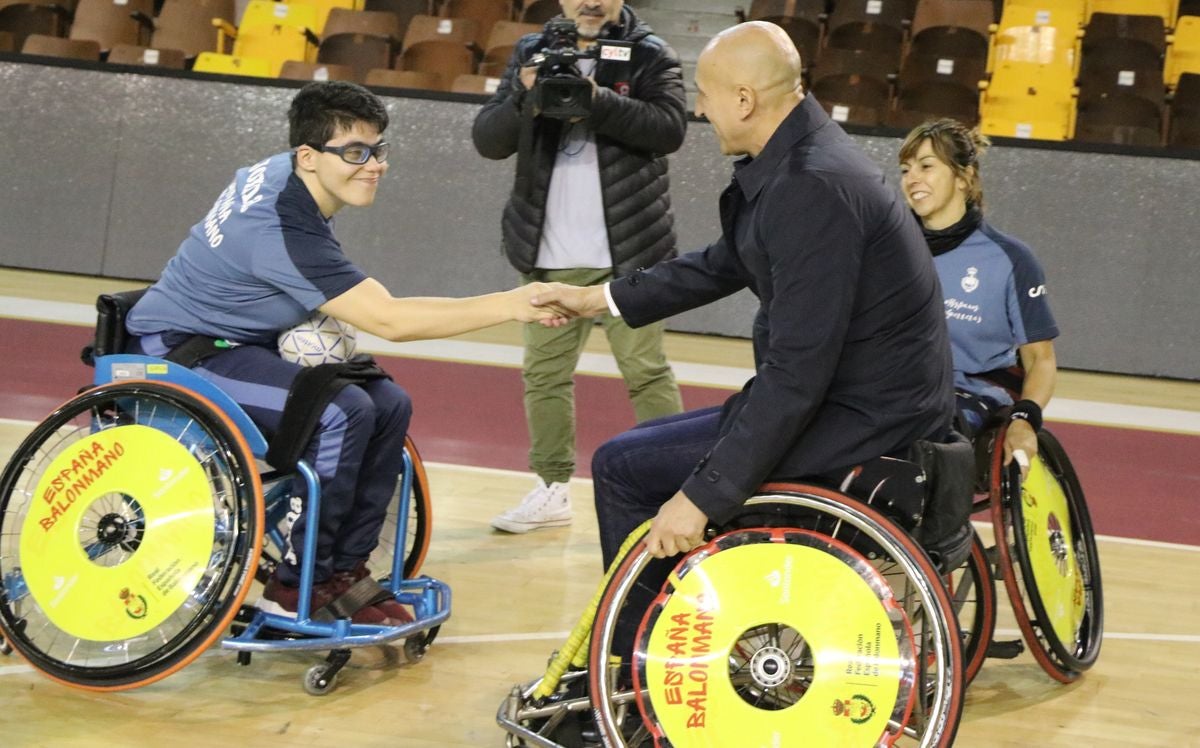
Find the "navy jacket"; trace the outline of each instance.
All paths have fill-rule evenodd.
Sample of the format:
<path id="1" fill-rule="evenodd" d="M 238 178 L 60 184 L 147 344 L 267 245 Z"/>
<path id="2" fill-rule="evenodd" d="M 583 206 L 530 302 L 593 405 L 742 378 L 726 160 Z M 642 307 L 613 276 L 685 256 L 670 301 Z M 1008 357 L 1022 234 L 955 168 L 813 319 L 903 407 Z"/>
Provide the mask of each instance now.
<path id="1" fill-rule="evenodd" d="M 625 319 L 633 326 L 644 325 L 749 288 L 762 302 L 752 327 L 756 374 L 724 407 L 720 439 L 682 488 L 689 498 L 714 521 L 726 520 L 766 479 L 818 476 L 883 455 L 902 455 L 916 439 L 941 439 L 950 429 L 953 411 L 953 376 L 940 285 L 922 232 L 898 193 L 886 184 L 882 173 L 808 95 L 787 117 L 756 159 L 742 158 L 720 200 L 722 238 L 708 247 L 613 282 L 610 293 Z"/>

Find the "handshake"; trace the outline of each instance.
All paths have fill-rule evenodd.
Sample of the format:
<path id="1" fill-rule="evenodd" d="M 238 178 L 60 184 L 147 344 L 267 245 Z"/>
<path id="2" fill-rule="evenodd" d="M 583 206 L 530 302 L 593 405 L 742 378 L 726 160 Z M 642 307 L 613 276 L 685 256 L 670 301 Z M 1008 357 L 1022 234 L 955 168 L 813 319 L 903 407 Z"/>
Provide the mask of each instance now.
<path id="1" fill-rule="evenodd" d="M 558 283 L 547 283 L 535 282 L 507 291 L 513 305 L 513 319 L 523 322 L 537 322 L 547 327 L 559 327 L 567 324 L 574 319 L 582 317 L 595 317 L 609 310 L 602 285 L 582 287 Z"/>

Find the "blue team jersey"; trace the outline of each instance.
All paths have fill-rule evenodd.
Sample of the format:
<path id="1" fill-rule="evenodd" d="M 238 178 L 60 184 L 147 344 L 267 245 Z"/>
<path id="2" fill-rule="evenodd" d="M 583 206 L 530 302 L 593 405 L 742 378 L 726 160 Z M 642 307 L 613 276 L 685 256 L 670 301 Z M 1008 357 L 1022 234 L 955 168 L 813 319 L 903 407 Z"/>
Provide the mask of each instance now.
<path id="1" fill-rule="evenodd" d="M 956 389 L 1006 404 L 1012 400 L 1004 390 L 972 375 L 1013 366 L 1018 362 L 1017 348 L 1025 344 L 1053 339 L 1059 332 L 1048 302 L 1044 272 L 1029 247 L 983 223 L 956 248 L 934 258 L 945 300 L 945 313 L 950 335 Z"/>
<path id="2" fill-rule="evenodd" d="M 324 218 L 310 192 L 294 171 L 291 152 L 284 152 L 239 170 L 203 220 L 194 225 L 158 280 L 130 313 L 125 325 L 132 334 L 173 333 L 199 334 L 245 344 L 274 344 L 278 333 L 308 318 L 313 310 L 365 280 L 367 276 L 347 258 L 333 233 L 331 221 Z"/>

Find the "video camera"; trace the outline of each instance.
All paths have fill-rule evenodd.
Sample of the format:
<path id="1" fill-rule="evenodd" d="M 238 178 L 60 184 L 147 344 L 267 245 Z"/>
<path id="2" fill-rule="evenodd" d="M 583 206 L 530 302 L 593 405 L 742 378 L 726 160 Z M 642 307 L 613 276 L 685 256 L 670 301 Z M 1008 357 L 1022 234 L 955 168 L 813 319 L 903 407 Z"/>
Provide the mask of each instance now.
<path id="1" fill-rule="evenodd" d="M 599 58 L 599 46 L 594 46 L 586 51 L 578 49 L 578 28 L 574 20 L 563 18 L 554 18 L 546 23 L 544 33 L 548 41 L 548 46 L 532 58 L 531 62 L 538 66 L 537 78 L 532 93 L 534 105 L 542 116 L 557 119 L 583 118 L 590 115 L 592 102 L 593 84 L 582 75 L 577 64 L 580 59 Z"/>

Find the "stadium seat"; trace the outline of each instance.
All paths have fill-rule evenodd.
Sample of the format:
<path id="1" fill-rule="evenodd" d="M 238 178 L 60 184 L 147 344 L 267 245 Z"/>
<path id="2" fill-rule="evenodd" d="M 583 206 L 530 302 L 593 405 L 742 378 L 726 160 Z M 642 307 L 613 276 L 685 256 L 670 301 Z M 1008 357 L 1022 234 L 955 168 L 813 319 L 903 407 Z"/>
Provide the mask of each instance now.
<path id="1" fill-rule="evenodd" d="M 1084 48 L 1079 76 L 1080 102 L 1115 94 L 1138 96 L 1147 100 L 1159 107 L 1163 105 L 1165 94 L 1162 53 L 1140 40 L 1111 38 Z"/>
<path id="2" fill-rule="evenodd" d="M 1029 63 L 1065 67 L 1072 75 L 1078 71 L 1079 59 L 1079 40 L 1083 33 L 1079 26 L 1080 16 L 1059 12 L 1052 12 L 1030 6 L 1020 5 L 1011 7 L 1006 5 L 1004 14 L 993 36 L 989 64 L 989 71 L 1006 62 Z"/>
<path id="3" fill-rule="evenodd" d="M 534 0 L 524 6 L 521 12 L 519 20 L 525 23 L 543 24 L 552 18 L 561 14 L 561 6 L 558 0 Z"/>
<path id="4" fill-rule="evenodd" d="M 202 52 L 197 57 L 193 65 L 193 71 L 206 73 L 268 78 L 276 77 L 274 72 L 283 66 L 281 62 L 278 66 L 267 59 L 220 54 L 213 52 Z"/>
<path id="5" fill-rule="evenodd" d="M 155 0 L 79 0 L 72 20 L 69 38 L 76 40 L 93 40 L 99 43 L 102 52 L 106 52 L 116 44 L 143 44 L 150 40 Z"/>
<path id="6" fill-rule="evenodd" d="M 1178 0 L 1088 0 L 1088 17 L 1096 13 L 1104 13 L 1126 15 L 1154 15 L 1160 18 L 1164 26 L 1170 27 L 1176 16 Z"/>
<path id="7" fill-rule="evenodd" d="M 464 75 L 457 76 L 453 81 L 450 90 L 453 92 L 491 95 L 496 91 L 501 81 L 497 77 L 481 75 Z"/>
<path id="8" fill-rule="evenodd" d="M 369 71 L 375 68 L 386 68 L 390 66 L 398 46 L 389 39 L 384 37 L 349 33 L 339 33 L 325 38 L 318 49 L 317 64 L 343 66 L 351 70 L 355 81 L 362 82 Z"/>
<path id="9" fill-rule="evenodd" d="M 1128 94 L 1115 93 L 1110 95 L 1079 102 L 1074 137 L 1076 141 L 1125 145 L 1162 146 L 1162 108 L 1145 98 Z"/>
<path id="10" fill-rule="evenodd" d="M 1200 16 L 1185 16 L 1180 18 L 1175 28 L 1167 53 L 1164 77 L 1167 84 L 1171 87 L 1176 87 L 1183 73 L 1200 73 Z"/>
<path id="11" fill-rule="evenodd" d="M 217 30 L 218 48 L 223 48 L 225 37 L 233 38 L 232 57 L 241 58 L 241 63 L 231 64 L 233 68 L 246 70 L 246 59 L 266 60 L 270 67 L 267 77 L 277 77 L 284 61 L 289 60 L 315 62 L 319 38 L 315 35 L 316 20 L 314 7 L 272 2 L 268 0 L 250 0 L 244 12 L 239 26 L 235 28 L 223 21 L 213 20 Z"/>
<path id="12" fill-rule="evenodd" d="M 352 67 L 345 65 L 305 62 L 289 60 L 283 63 L 278 77 L 282 79 L 313 81 L 341 80 L 350 81 L 358 80 L 356 72 Z"/>
<path id="13" fill-rule="evenodd" d="M 398 35 L 402 40 L 412 18 L 417 15 L 431 15 L 433 10 L 431 0 L 366 0 L 363 10 L 377 12 L 389 12 L 395 15 L 399 22 L 399 31 Z"/>
<path id="14" fill-rule="evenodd" d="M 993 72 L 990 80 L 980 85 L 984 88 L 980 98 L 981 131 L 988 135 L 1058 141 L 1070 139 L 1074 130 L 1075 102 L 1074 73 L 1060 62 L 1043 64 L 1035 61 L 1008 60 L 998 64 Z"/>
<path id="15" fill-rule="evenodd" d="M 855 49 L 827 48 L 823 53 L 819 61 L 811 71 L 812 84 L 834 77 L 848 78 L 852 76 L 860 76 L 874 79 L 889 88 L 899 70 L 899 62 L 889 54 L 871 50 Z"/>
<path id="16" fill-rule="evenodd" d="M 13 34 L 7 31 L 0 31 L 0 52 L 4 52 L 8 53 L 17 51 L 15 46 Z"/>
<path id="17" fill-rule="evenodd" d="M 21 50 L 22 54 L 71 59 L 94 61 L 99 61 L 101 56 L 100 46 L 96 41 L 68 39 L 38 34 L 31 34 L 25 39 Z"/>
<path id="18" fill-rule="evenodd" d="M 327 20 L 332 11 L 336 9 L 351 10 L 360 10 L 362 4 L 361 0 L 282 0 L 288 4 L 295 6 L 307 6 L 312 9 L 315 21 L 312 30 L 319 35 L 323 34 Z"/>
<path id="19" fill-rule="evenodd" d="M 909 4 L 903 0 L 849 0 L 837 4 L 827 20 L 825 36 L 821 50 L 831 47 L 846 49 L 870 49 L 882 54 L 894 55 L 898 62 L 906 34 L 906 25 L 909 20 Z"/>
<path id="20" fill-rule="evenodd" d="M 414 16 L 404 39 L 402 52 L 393 65 L 398 70 L 441 73 L 446 77 L 441 84 L 442 90 L 448 90 L 452 79 L 460 74 L 472 74 L 477 72 L 479 49 L 475 42 L 479 35 L 478 30 L 479 22 L 473 19 L 456 19 L 427 16 Z"/>
<path id="21" fill-rule="evenodd" d="M 1167 140 L 1167 146 L 1177 148 L 1187 148 L 1200 150 L 1200 73 L 1182 73 L 1172 97 L 1170 123 Z"/>
<path id="22" fill-rule="evenodd" d="M 213 23 L 214 18 L 222 19 L 231 24 L 235 18 L 233 4 L 224 0 L 166 0 L 154 22 L 154 29 L 151 39 L 151 45 L 156 48 L 172 48 L 182 50 L 188 59 L 192 59 L 202 52 L 225 52 L 229 49 L 217 49 Z"/>
<path id="23" fill-rule="evenodd" d="M 958 85 L 950 85 L 934 80 L 929 80 L 898 90 L 893 106 L 886 118 L 887 126 L 909 130 L 928 120 L 949 117 L 971 126 L 979 123 L 979 95 L 977 91 L 970 91 Z"/>
<path id="24" fill-rule="evenodd" d="M 1180 0 L 1176 20 L 1181 19 L 1186 16 L 1200 17 L 1200 0 Z"/>
<path id="25" fill-rule="evenodd" d="M 911 53 L 905 57 L 897 82 L 897 97 L 896 108 L 908 111 L 929 111 L 936 113 L 943 108 L 947 109 L 944 115 L 962 119 L 960 115 L 969 110 L 970 114 L 967 121 L 976 122 L 978 118 L 979 83 L 986 79 L 986 60 L 978 58 L 956 59 L 916 53 Z M 938 100 L 945 100 L 944 107 L 937 104 Z"/>
<path id="26" fill-rule="evenodd" d="M 20 50 L 27 36 L 37 34 L 60 37 L 67 37 L 71 14 L 65 5 L 54 0 L 30 0 L 23 2 L 19 0 L 0 0 L 0 31 L 11 33 L 13 50 Z"/>
<path id="27" fill-rule="evenodd" d="M 472 19 L 478 22 L 477 36 L 474 41 L 480 49 L 484 49 L 492 28 L 497 21 L 510 21 L 513 17 L 513 10 L 511 0 L 444 0 L 439 13 L 441 17 L 457 19 Z"/>
<path id="28" fill-rule="evenodd" d="M 815 82 L 811 89 L 815 97 L 832 119 L 840 123 L 868 126 L 879 126 L 883 124 L 889 109 L 889 88 L 887 83 L 868 76 L 856 75 L 843 76 L 834 75 Z"/>
<path id="29" fill-rule="evenodd" d="M 443 91 L 449 89 L 448 79 L 440 73 L 435 72 L 410 71 L 386 69 L 376 69 L 370 71 L 366 78 L 366 85 L 378 87 L 433 90 Z"/>
<path id="30" fill-rule="evenodd" d="M 783 28 L 800 52 L 804 68 L 810 68 L 818 53 L 823 25 L 826 18 L 826 0 L 754 0 L 751 4 L 748 19 L 772 22 Z"/>
<path id="31" fill-rule="evenodd" d="M 920 0 L 916 7 L 911 26 L 911 42 L 910 53 L 918 50 L 923 54 L 933 54 L 959 59 L 968 56 L 986 60 L 991 25 L 993 21 L 994 10 L 990 0 Z"/>
<path id="32" fill-rule="evenodd" d="M 327 38 L 340 34 L 358 34 L 383 38 L 389 40 L 398 47 L 403 38 L 400 19 L 396 14 L 386 11 L 365 11 L 335 8 L 330 12 L 325 24 L 322 38 Z"/>
<path id="33" fill-rule="evenodd" d="M 1161 17 L 1154 15 L 1128 15 L 1104 13 L 1092 13 L 1084 29 L 1083 46 L 1085 53 L 1089 48 L 1112 39 L 1123 39 L 1136 41 L 1148 46 L 1161 55 L 1165 50 L 1167 40 L 1165 26 Z"/>
<path id="34" fill-rule="evenodd" d="M 489 71 L 497 71 L 501 73 L 505 70 L 517 41 L 527 34 L 540 32 L 542 27 L 537 25 L 510 21 L 499 21 L 492 28 L 485 45 L 483 59 L 480 65 L 480 74 L 487 76 Z"/>
<path id="35" fill-rule="evenodd" d="M 137 65 L 179 70 L 186 69 L 186 55 L 182 50 L 166 48 L 154 48 L 141 46 L 117 44 L 111 49 L 106 61 L 111 64 Z"/>

